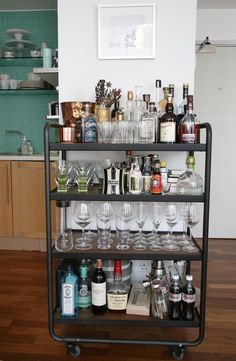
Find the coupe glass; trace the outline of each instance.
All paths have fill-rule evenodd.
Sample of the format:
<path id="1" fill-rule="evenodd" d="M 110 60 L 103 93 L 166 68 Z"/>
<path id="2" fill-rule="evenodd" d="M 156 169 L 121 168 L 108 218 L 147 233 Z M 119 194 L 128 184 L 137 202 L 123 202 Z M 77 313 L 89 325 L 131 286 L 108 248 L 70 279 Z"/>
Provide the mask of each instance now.
<path id="1" fill-rule="evenodd" d="M 147 248 L 146 243 L 147 242 L 143 241 L 142 234 L 142 230 L 144 226 L 147 216 L 146 212 L 146 208 L 144 204 L 142 203 L 138 203 L 140 204 L 136 204 L 135 214 L 136 220 L 137 225 L 139 229 L 139 237 L 137 241 L 135 243 L 133 248 L 136 250 L 140 250 L 140 251 L 148 249 Z"/>
<path id="2" fill-rule="evenodd" d="M 75 248 L 84 250 L 93 248 L 91 244 L 87 242 L 85 235 L 85 228 L 91 223 L 92 219 L 92 214 L 90 205 L 87 203 L 83 202 L 81 203 L 77 203 L 74 210 L 74 214 L 75 222 L 81 227 L 82 231 L 82 240 L 78 238 L 76 239 L 76 243 Z"/>
<path id="3" fill-rule="evenodd" d="M 190 240 L 192 240 L 192 230 L 198 223 L 200 219 L 200 210 L 198 205 L 194 203 L 187 203 L 185 207 L 184 218 L 187 226 L 189 227 L 190 231 Z M 184 245 L 182 249 L 185 251 L 190 252 L 197 252 L 198 250 L 198 248 L 192 243 L 191 243 L 187 245 Z"/>
<path id="4" fill-rule="evenodd" d="M 68 187 L 70 182 L 72 181 L 72 172 L 73 166 L 71 162 L 63 160 L 58 160 L 53 163 L 53 172 L 57 186 L 57 192 L 67 192 Z"/>
<path id="5" fill-rule="evenodd" d="M 163 247 L 161 247 L 160 239 L 158 235 L 158 230 L 162 220 L 162 216 L 163 210 L 161 205 L 157 203 L 153 203 L 151 209 L 152 214 L 151 215 L 152 225 L 153 223 L 155 235 L 154 240 L 149 246 L 149 249 L 152 250 L 159 250 Z"/>

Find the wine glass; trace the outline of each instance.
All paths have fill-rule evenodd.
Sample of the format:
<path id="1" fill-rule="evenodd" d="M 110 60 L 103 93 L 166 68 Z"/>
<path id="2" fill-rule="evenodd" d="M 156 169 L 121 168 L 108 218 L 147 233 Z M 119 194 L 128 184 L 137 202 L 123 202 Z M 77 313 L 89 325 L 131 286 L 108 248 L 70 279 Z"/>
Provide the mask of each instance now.
<path id="1" fill-rule="evenodd" d="M 179 240 L 178 244 L 181 246 L 189 245 L 191 243 L 190 240 L 189 235 L 188 237 L 187 232 L 186 215 L 187 203 L 183 203 L 181 206 L 180 211 L 180 216 L 183 222 L 183 230 L 182 234 L 178 235 L 177 238 Z"/>
<path id="2" fill-rule="evenodd" d="M 82 231 L 82 241 L 78 238 L 76 239 L 76 243 L 75 248 L 78 249 L 82 249 L 84 250 L 93 248 L 91 247 L 93 246 L 86 241 L 85 232 L 85 228 L 91 223 L 92 219 L 91 206 L 87 203 L 83 202 L 81 203 L 77 203 L 75 207 L 74 212 L 75 222 L 81 227 Z"/>
<path id="3" fill-rule="evenodd" d="M 192 230 L 198 223 L 200 219 L 200 210 L 197 204 L 193 203 L 186 203 L 185 207 L 184 218 L 187 226 L 189 227 L 190 231 L 190 240 L 192 240 L 193 239 L 192 234 Z M 190 252 L 197 252 L 198 250 L 197 246 L 196 248 L 191 242 L 190 244 L 186 245 L 185 245 L 181 248 L 185 251 Z"/>
<path id="4" fill-rule="evenodd" d="M 124 202 L 126 203 L 122 203 L 118 210 L 116 218 L 116 230 L 118 242 L 117 249 L 122 249 L 120 250 L 129 249 L 128 241 L 129 241 L 130 226 L 129 224 L 131 220 L 132 220 L 134 216 L 132 208 L 130 203 Z"/>
<path id="5" fill-rule="evenodd" d="M 110 246 L 110 241 L 111 223 L 113 216 L 113 210 L 110 202 L 105 202 L 100 206 L 98 207 L 97 212 L 96 218 L 97 222 L 98 240 L 98 248 L 101 249 L 108 249 L 112 246 Z"/>
<path id="6" fill-rule="evenodd" d="M 165 219 L 168 226 L 168 232 L 165 238 L 162 242 L 164 246 L 163 248 L 166 250 L 175 251 L 179 250 L 179 246 L 178 248 L 177 243 L 174 239 L 176 238 L 175 237 L 173 234 L 173 230 L 174 226 L 178 223 L 178 214 L 177 205 L 173 203 L 168 203 L 166 208 L 165 215 Z"/>
<path id="7" fill-rule="evenodd" d="M 162 220 L 162 214 L 163 210 L 161 205 L 157 203 L 153 203 L 152 206 L 151 210 L 152 214 L 151 217 L 152 223 L 154 227 L 155 236 L 154 239 L 149 246 L 149 249 L 152 250 L 159 250 L 163 247 L 161 247 L 160 239 L 158 236 L 158 230 Z"/>
<path id="8" fill-rule="evenodd" d="M 136 250 L 145 250 L 147 249 L 146 244 L 143 240 L 142 237 L 142 230 L 143 228 L 147 217 L 146 212 L 146 208 L 144 204 L 145 203 L 140 203 L 136 205 L 135 213 L 136 221 L 137 224 L 139 229 L 139 237 L 137 241 L 135 243 L 133 248 Z"/>

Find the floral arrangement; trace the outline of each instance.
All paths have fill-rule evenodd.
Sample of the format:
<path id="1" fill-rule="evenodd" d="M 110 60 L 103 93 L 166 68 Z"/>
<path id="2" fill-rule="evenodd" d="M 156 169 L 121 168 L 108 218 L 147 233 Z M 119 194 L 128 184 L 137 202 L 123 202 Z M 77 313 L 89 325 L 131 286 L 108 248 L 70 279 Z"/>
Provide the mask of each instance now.
<path id="1" fill-rule="evenodd" d="M 104 105 L 106 107 L 110 108 L 121 96 L 121 89 L 112 88 L 112 84 L 111 82 L 107 82 L 104 80 L 99 80 L 95 88 L 96 99 L 96 103 L 100 105 Z"/>

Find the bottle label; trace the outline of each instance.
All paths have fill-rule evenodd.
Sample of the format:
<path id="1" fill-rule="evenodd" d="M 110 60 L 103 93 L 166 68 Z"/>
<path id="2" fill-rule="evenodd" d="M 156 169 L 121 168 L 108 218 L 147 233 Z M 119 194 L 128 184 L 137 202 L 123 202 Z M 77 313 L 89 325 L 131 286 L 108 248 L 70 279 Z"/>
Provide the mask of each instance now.
<path id="1" fill-rule="evenodd" d="M 183 133 L 181 137 L 182 138 L 182 142 L 189 143 L 195 143 L 196 139 L 196 138 L 195 134 L 191 134 Z"/>
<path id="2" fill-rule="evenodd" d="M 128 298 L 128 294 L 114 294 L 108 293 L 107 295 L 108 309 L 113 310 L 125 310 L 127 305 Z"/>
<path id="3" fill-rule="evenodd" d="M 140 188 L 140 177 L 130 176 L 130 189 L 131 193 L 133 191 L 141 191 Z"/>
<path id="4" fill-rule="evenodd" d="M 97 129 L 96 118 L 90 117 L 86 117 L 84 123 L 84 142 L 87 143 L 94 143 L 96 142 L 97 134 Z"/>
<path id="5" fill-rule="evenodd" d="M 80 309 L 81 308 L 85 308 L 90 306 L 91 304 L 91 292 L 89 290 L 87 285 L 82 285 L 79 291 L 79 301 L 78 301 Z"/>
<path id="6" fill-rule="evenodd" d="M 176 123 L 174 122 L 163 122 L 165 123 L 160 123 L 160 142 L 175 142 L 176 140 Z"/>
<path id="7" fill-rule="evenodd" d="M 75 315 L 74 314 L 74 285 L 69 283 L 63 283 L 62 286 L 62 315 L 71 316 Z"/>
<path id="8" fill-rule="evenodd" d="M 102 306 L 106 304 L 106 282 L 100 283 L 96 283 L 92 282 L 92 304 L 95 306 Z"/>
<path id="9" fill-rule="evenodd" d="M 194 303 L 195 301 L 195 294 L 191 295 L 185 294 L 183 292 L 182 297 L 183 302 L 190 303 Z"/>
<path id="10" fill-rule="evenodd" d="M 181 293 L 176 294 L 170 293 L 169 296 L 169 301 L 176 302 L 180 302 L 181 300 Z"/>
<path id="11" fill-rule="evenodd" d="M 157 175 L 153 175 L 151 182 L 151 193 L 156 194 L 161 194 L 162 192 L 162 188 L 161 175 L 155 174 Z"/>
<path id="12" fill-rule="evenodd" d="M 143 192 L 150 192 L 151 186 L 151 176 L 142 176 L 143 186 L 142 188 Z"/>

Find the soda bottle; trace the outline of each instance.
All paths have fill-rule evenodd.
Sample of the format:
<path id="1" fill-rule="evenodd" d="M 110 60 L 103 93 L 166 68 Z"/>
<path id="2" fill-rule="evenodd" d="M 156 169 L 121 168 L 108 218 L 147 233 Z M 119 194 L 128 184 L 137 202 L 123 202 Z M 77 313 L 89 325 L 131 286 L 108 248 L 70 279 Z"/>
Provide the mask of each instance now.
<path id="1" fill-rule="evenodd" d="M 182 297 L 183 305 L 182 318 L 187 321 L 190 321 L 194 319 L 194 314 L 195 294 L 195 289 L 192 282 L 193 280 L 193 276 L 191 275 L 187 275 L 186 278 L 186 284 L 184 288 L 183 289 Z"/>
<path id="2" fill-rule="evenodd" d="M 171 284 L 169 290 L 169 315 L 172 320 L 179 320 L 181 316 L 181 288 L 179 279 L 179 275 L 173 275 L 172 283 Z"/>

